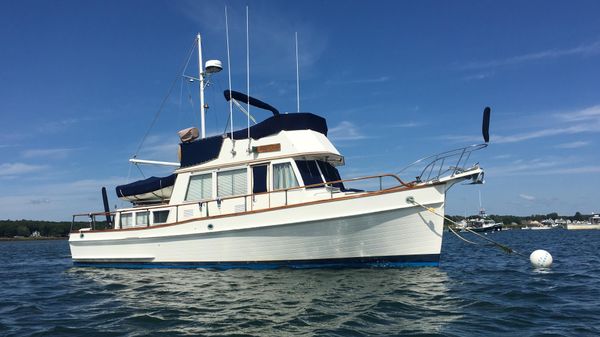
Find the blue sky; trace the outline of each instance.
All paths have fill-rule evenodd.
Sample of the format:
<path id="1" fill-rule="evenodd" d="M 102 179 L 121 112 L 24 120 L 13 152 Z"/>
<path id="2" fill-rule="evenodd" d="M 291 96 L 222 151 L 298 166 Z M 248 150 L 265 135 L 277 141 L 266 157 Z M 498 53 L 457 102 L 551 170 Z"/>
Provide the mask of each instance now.
<path id="1" fill-rule="evenodd" d="M 250 2 L 251 93 L 284 111 L 296 111 L 294 33 L 298 31 L 301 75 L 301 109 L 327 117 L 332 140 L 347 159 L 342 174 L 347 177 L 396 171 L 414 160 L 441 151 L 480 142 L 481 112 L 486 105 L 492 106 L 491 145 L 476 158 L 486 170 L 486 185 L 454 187 L 448 195 L 447 212 L 451 214 L 476 213 L 480 190 L 487 213 L 523 215 L 556 211 L 566 215 L 599 211 L 600 159 L 598 152 L 600 125 L 600 3 L 593 1 L 455 1 L 254 1 Z M 100 187 L 109 187 L 111 204 L 118 204 L 113 186 L 142 178 L 139 171 L 129 163 L 184 60 L 197 32 L 203 34 L 205 58 L 226 59 L 224 5 L 229 5 L 233 88 L 245 92 L 245 1 L 2 1 L 0 9 L 0 219 L 69 219 L 71 214 L 101 209 Z M 198 122 L 196 87 L 179 79 L 137 157 L 159 160 L 176 161 L 177 131 Z M 209 134 L 217 134 L 225 128 L 228 108 L 221 95 L 228 81 L 225 72 L 217 75 L 207 93 Z M 169 174 L 163 169 L 144 168 L 144 175 Z M 192 60 L 187 74 L 194 75 L 198 68 Z M 240 128 L 246 122 L 242 114 L 235 115 Z M 267 113 L 255 111 L 257 119 L 268 117 Z"/>

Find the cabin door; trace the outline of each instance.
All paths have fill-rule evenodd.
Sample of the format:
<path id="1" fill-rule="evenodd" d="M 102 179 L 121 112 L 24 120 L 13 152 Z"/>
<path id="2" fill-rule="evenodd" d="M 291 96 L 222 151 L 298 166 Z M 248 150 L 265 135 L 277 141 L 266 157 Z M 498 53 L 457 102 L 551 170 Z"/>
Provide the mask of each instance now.
<path id="1" fill-rule="evenodd" d="M 266 164 L 255 165 L 251 167 L 252 169 L 252 209 L 264 209 L 270 207 L 269 202 L 268 186 L 269 178 L 269 163 L 264 163 Z"/>

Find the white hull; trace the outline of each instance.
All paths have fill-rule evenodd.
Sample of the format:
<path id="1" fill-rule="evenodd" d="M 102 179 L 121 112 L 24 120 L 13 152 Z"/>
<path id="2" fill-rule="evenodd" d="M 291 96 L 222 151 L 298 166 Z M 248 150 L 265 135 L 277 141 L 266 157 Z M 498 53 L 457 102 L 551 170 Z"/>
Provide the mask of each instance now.
<path id="1" fill-rule="evenodd" d="M 334 199 L 252 212 L 196 219 L 170 225 L 122 230 L 96 231 L 84 231 L 70 234 L 70 244 L 73 260 L 80 263 L 130 263 L 134 262 L 157 263 L 274 263 L 284 264 L 345 261 L 358 262 L 424 263 L 437 264 L 441 248 L 444 219 L 406 201 L 409 195 L 422 204 L 434 208 L 436 212 L 443 214 L 446 183 L 419 188 L 392 192 L 388 191 L 339 199 Z"/>
<path id="2" fill-rule="evenodd" d="M 589 224 L 567 224 L 566 227 L 569 230 L 585 230 L 596 229 L 600 229 L 600 224 L 591 224 L 587 223 Z"/>

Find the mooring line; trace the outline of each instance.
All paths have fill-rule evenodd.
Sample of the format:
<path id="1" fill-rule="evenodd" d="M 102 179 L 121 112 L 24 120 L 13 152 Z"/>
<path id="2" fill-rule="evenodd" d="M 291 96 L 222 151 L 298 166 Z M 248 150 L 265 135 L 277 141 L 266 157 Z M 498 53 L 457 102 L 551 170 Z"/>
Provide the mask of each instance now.
<path id="1" fill-rule="evenodd" d="M 508 254 L 512 254 L 513 253 L 520 256 L 527 258 L 528 257 L 511 248 L 503 244 L 501 244 L 478 233 L 466 227 L 465 230 L 489 242 L 498 247 Z M 406 198 L 406 202 L 417 205 L 434 214 L 439 216 L 457 226 L 459 225 L 456 222 L 449 218 L 436 212 L 435 209 L 427 207 L 423 205 L 418 202 L 411 196 Z M 455 231 L 451 231 L 465 241 L 475 244 L 477 244 L 461 237 Z"/>

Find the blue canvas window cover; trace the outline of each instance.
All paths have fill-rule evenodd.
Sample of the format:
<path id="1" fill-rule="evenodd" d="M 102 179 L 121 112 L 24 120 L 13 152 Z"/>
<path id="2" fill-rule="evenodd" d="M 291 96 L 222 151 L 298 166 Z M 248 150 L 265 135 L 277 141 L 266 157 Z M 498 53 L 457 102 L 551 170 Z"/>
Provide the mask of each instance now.
<path id="1" fill-rule="evenodd" d="M 320 173 L 315 160 L 295 160 L 297 166 L 299 170 L 303 180 L 305 186 L 313 185 L 323 183 Z M 319 185 L 310 187 L 308 188 L 316 188 L 323 187 L 323 185 Z"/>
<path id="2" fill-rule="evenodd" d="M 209 161 L 217 158 L 219 154 L 223 141 L 223 137 L 219 135 L 186 143 L 180 143 L 181 157 L 180 167 L 187 167 Z"/>
<path id="3" fill-rule="evenodd" d="M 250 127 L 250 135 L 252 139 L 257 139 L 276 134 L 284 130 L 288 131 L 297 130 L 312 130 L 327 135 L 328 130 L 326 121 L 324 118 L 311 113 L 289 113 L 291 114 L 275 115 L 255 125 Z M 223 136 L 215 136 L 186 143 L 181 143 L 181 167 L 186 167 L 206 162 L 217 158 L 219 154 L 223 141 Z M 233 139 L 237 140 L 242 139 L 247 139 L 248 135 L 248 128 L 233 132 Z M 230 138 L 232 134 L 228 133 L 224 136 Z"/>
<path id="4" fill-rule="evenodd" d="M 326 181 L 326 182 L 337 181 L 341 180 L 341 177 L 338 170 L 333 165 L 329 163 L 324 161 L 318 160 L 317 162 L 321 170 Z M 338 183 L 333 183 L 332 186 L 339 188 L 343 191 L 347 190 L 342 182 L 336 182 Z"/>
<path id="5" fill-rule="evenodd" d="M 175 182 L 176 174 L 173 174 L 166 177 L 155 177 L 153 176 L 149 178 L 124 185 L 120 185 L 116 187 L 116 193 L 118 197 L 125 197 L 137 195 L 151 192 L 159 190 L 166 187 L 173 186 Z"/>

